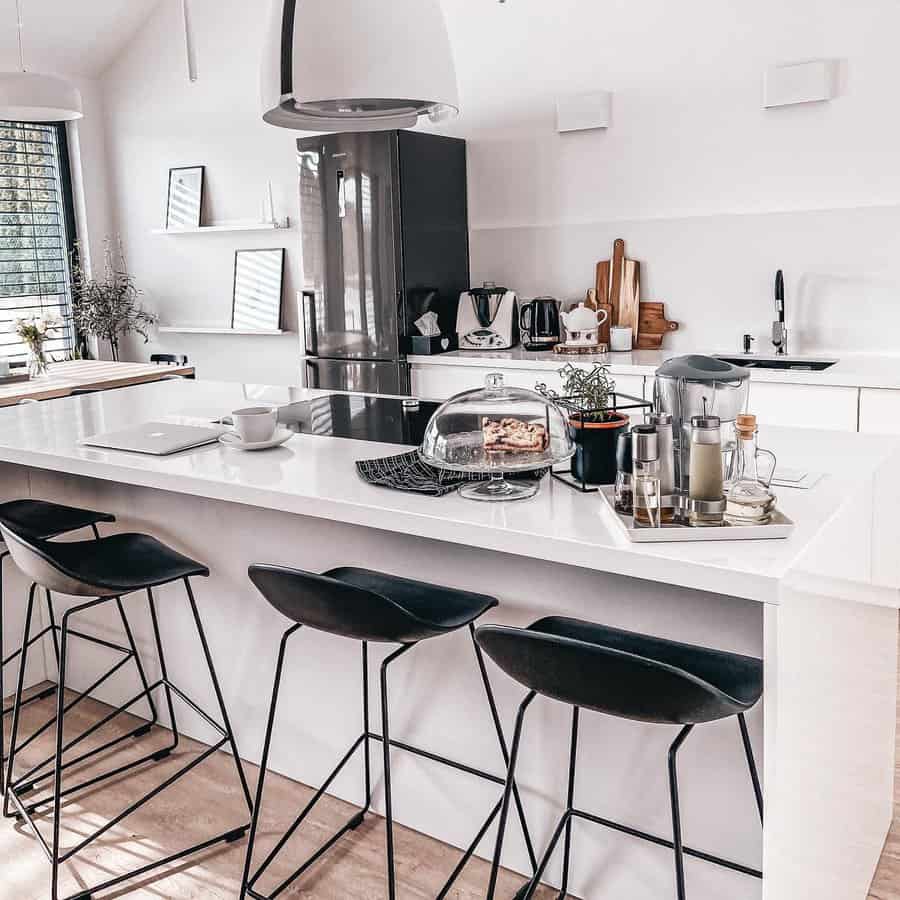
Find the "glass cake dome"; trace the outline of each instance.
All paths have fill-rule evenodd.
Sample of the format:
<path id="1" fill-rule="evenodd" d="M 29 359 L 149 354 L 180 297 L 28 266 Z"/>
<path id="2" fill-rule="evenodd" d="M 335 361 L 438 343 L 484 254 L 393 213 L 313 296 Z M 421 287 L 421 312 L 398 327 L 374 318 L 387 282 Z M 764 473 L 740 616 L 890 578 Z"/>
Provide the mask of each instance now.
<path id="1" fill-rule="evenodd" d="M 538 471 L 569 459 L 574 453 L 566 416 L 553 402 L 533 391 L 505 385 L 502 373 L 487 375 L 484 388 L 464 392 L 452 397 L 437 410 L 428 424 L 419 453 L 422 460 L 432 466 L 453 471 L 491 475 L 488 480 L 470 482 L 460 489 L 461 496 L 481 500 L 501 500 L 524 499 L 537 493 L 539 485 L 536 480 L 506 481 L 505 474 Z"/>

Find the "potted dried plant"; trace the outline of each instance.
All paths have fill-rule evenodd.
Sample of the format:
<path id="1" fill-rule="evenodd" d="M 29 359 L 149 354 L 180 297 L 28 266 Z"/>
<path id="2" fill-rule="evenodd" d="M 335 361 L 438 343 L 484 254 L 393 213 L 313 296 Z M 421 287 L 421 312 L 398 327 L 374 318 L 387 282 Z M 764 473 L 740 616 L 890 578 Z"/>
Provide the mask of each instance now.
<path id="1" fill-rule="evenodd" d="M 569 428 L 576 450 L 572 463 L 572 473 L 579 480 L 593 484 L 613 484 L 616 478 L 616 446 L 619 433 L 629 425 L 629 416 L 608 408 L 616 387 L 607 367 L 596 365 L 590 370 L 579 368 L 570 363 L 558 371 L 562 381 L 562 394 L 558 394 L 542 384 L 537 385 L 537 390 L 567 410 L 569 417 Z"/>
<path id="2" fill-rule="evenodd" d="M 149 340 L 150 330 L 158 322 L 158 316 L 144 309 L 139 299 L 142 292 L 137 288 L 134 278 L 127 270 L 120 241 L 114 254 L 110 240 L 106 239 L 105 244 L 103 277 L 99 279 L 89 278 L 82 268 L 77 246 L 72 261 L 73 283 L 73 315 L 75 326 L 81 335 L 95 337 L 108 342 L 113 361 L 119 360 L 119 340 L 125 335 L 135 333 L 143 337 L 146 344 Z"/>

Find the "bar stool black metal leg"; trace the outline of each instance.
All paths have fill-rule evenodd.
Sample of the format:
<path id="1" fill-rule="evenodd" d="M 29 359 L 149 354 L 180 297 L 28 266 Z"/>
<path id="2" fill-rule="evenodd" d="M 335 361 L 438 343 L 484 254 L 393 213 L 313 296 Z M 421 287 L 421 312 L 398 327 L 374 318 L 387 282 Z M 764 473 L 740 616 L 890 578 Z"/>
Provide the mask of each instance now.
<path id="1" fill-rule="evenodd" d="M 13 709 L 13 719 L 10 738 L 10 751 L 7 763 L 4 791 L 3 816 L 7 818 L 12 817 L 9 802 L 9 795 L 6 790 L 12 779 L 14 760 L 14 750 L 17 740 L 21 705 L 21 697 L 24 687 L 24 683 L 30 637 L 31 624 L 34 606 L 34 599 L 37 585 L 33 583 L 30 588 L 27 606 L 23 640 L 15 698 Z M 0 719 L 3 719 L 2 710 L 0 710 Z"/>
<path id="2" fill-rule="evenodd" d="M 60 642 L 51 592 L 45 588 L 45 596 L 48 612 L 48 618 L 53 642 L 55 659 L 58 667 L 60 656 Z"/>
<path id="3" fill-rule="evenodd" d="M 66 671 L 69 610 L 63 616 L 61 633 L 59 665 L 59 681 L 57 686 L 56 751 L 54 763 L 53 823 L 51 893 L 51 900 L 58 900 L 59 860 L 60 852 L 62 772 L 62 761 L 64 742 L 64 718 Z"/>
<path id="4" fill-rule="evenodd" d="M 261 811 L 269 756 L 274 728 L 279 694 L 287 645 L 289 640 L 302 626 L 298 624 L 286 631 L 281 640 L 277 662 L 260 767 L 256 796 L 251 819 L 247 850 L 240 894 L 240 900 L 244 900 L 251 885 L 251 877 L 252 859 Z"/>
<path id="5" fill-rule="evenodd" d="M 469 623 L 470 636 L 475 652 L 481 677 L 485 690 L 503 758 L 504 763 L 508 768 L 509 762 L 509 754 L 499 715 L 485 663 L 483 653 L 475 638 L 475 623 Z M 537 867 L 537 859 L 528 827 L 523 806 L 517 784 L 513 782 L 513 796 L 521 826 L 526 847 L 533 872 Z"/>
<path id="6" fill-rule="evenodd" d="M 363 702 L 364 766 L 365 800 L 362 812 L 364 815 L 371 807 L 371 790 L 370 727 L 369 680 L 368 667 L 368 641 L 362 641 L 362 680 Z"/>
<path id="7" fill-rule="evenodd" d="M 391 783 L 390 750 L 387 679 L 387 668 L 389 664 L 412 648 L 416 644 L 405 644 L 385 658 L 382 663 L 380 680 L 384 770 L 387 869 L 388 887 L 388 900 L 396 900 L 396 885 L 394 861 L 393 827 Z"/>
<path id="8" fill-rule="evenodd" d="M 177 749 L 180 739 L 171 690 L 169 686 L 169 677 L 163 643 L 161 637 L 154 595 L 151 588 L 147 588 L 147 597 L 157 654 L 170 723 L 170 727 L 173 735 L 172 743 L 167 749 L 169 754 Z"/>
<path id="9" fill-rule="evenodd" d="M 685 900 L 684 853 L 681 828 L 677 778 L 676 761 L 677 753 L 681 746 L 693 729 L 694 725 L 687 725 L 681 731 L 669 749 L 668 758 L 668 764 L 673 830 L 673 838 L 676 872 L 676 883 L 678 900 Z"/>
<path id="10" fill-rule="evenodd" d="M 227 739 L 230 746 L 249 812 L 253 814 L 253 800 L 240 757 L 215 668 L 192 589 L 188 578 L 184 578 L 184 583 L 209 672 L 214 688 Z"/>
<path id="11" fill-rule="evenodd" d="M 132 630 L 122 602 L 121 597 L 116 597 L 116 604 L 129 647 L 132 653 L 141 684 L 145 692 L 151 715 L 150 721 L 147 726 L 148 733 L 151 726 L 156 724 L 158 720 L 157 708 L 150 691 L 149 683 L 134 639 Z M 48 604 L 50 603 L 49 592 L 48 593 Z"/>
<path id="12" fill-rule="evenodd" d="M 564 853 L 561 887 L 558 899 L 563 900 L 567 892 L 569 875 L 572 826 L 572 812 L 574 808 L 574 797 L 578 741 L 579 707 L 573 707 L 569 775 L 567 801 L 567 808 L 568 816 L 565 831 Z"/>
<path id="13" fill-rule="evenodd" d="M 520 705 L 516 719 L 511 749 L 507 776 L 502 803 L 494 854 L 486 900 L 493 900 L 495 894 L 500 865 L 504 835 L 515 776 L 515 771 L 526 710 L 537 694 L 531 690 Z"/>
<path id="14" fill-rule="evenodd" d="M 746 722 L 745 715 L 741 712 L 738 717 L 742 740 L 749 768 L 760 819 L 761 825 L 763 822 L 763 815 L 764 811 L 762 791 L 749 733 Z"/>

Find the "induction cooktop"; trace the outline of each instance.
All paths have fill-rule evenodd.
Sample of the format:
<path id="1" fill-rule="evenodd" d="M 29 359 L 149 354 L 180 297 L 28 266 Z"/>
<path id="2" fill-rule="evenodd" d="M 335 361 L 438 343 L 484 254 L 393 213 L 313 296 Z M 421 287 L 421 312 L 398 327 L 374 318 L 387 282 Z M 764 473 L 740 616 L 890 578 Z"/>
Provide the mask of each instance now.
<path id="1" fill-rule="evenodd" d="M 340 394 L 333 394 L 289 405 L 280 409 L 279 420 L 288 428 L 298 433 L 413 446 L 420 446 L 429 420 L 441 404 L 435 402 Z"/>

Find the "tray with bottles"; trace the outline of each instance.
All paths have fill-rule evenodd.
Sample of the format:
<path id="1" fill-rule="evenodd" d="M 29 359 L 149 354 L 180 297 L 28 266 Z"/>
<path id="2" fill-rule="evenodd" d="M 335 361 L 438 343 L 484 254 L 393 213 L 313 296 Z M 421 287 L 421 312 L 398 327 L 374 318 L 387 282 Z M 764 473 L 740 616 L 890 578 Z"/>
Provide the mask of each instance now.
<path id="1" fill-rule="evenodd" d="M 623 514 L 616 510 L 614 485 L 600 487 L 600 495 L 609 514 L 620 532 L 631 542 L 644 543 L 756 540 L 787 539 L 796 527 L 793 521 L 776 507 L 770 512 L 768 521 L 764 524 L 731 524 L 726 522 L 720 525 L 694 527 L 679 522 L 663 523 L 655 527 L 635 524 L 633 515 Z M 676 506 L 681 505 L 681 498 L 674 496 L 670 500 Z"/>

